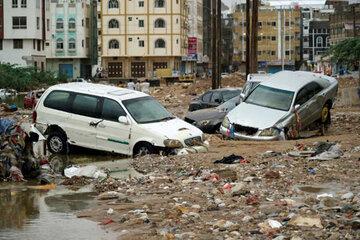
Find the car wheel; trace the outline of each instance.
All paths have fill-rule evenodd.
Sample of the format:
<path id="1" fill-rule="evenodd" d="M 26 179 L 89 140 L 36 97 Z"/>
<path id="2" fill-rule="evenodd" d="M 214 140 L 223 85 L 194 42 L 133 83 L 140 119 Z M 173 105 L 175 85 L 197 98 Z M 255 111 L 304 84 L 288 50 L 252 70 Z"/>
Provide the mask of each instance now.
<path id="1" fill-rule="evenodd" d="M 50 152 L 53 153 L 66 154 L 68 149 L 67 142 L 66 138 L 64 134 L 58 131 L 53 131 L 52 133 L 51 131 L 47 138 L 47 145 Z"/>
<path id="2" fill-rule="evenodd" d="M 154 153 L 154 148 L 151 144 L 144 142 L 142 143 L 136 147 L 135 151 L 134 152 L 134 156 L 142 156 L 149 155 Z"/>
<path id="3" fill-rule="evenodd" d="M 327 125 L 329 125 L 331 123 L 330 108 L 328 104 L 327 104 L 323 106 L 321 113 L 321 123 Z"/>

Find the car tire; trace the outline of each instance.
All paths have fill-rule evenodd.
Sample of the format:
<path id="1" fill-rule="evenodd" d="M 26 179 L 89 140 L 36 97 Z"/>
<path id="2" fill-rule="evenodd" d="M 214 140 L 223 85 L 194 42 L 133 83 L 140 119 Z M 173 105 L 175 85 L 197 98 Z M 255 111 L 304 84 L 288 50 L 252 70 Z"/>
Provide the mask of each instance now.
<path id="1" fill-rule="evenodd" d="M 47 138 L 47 146 L 49 150 L 51 153 L 66 154 L 68 149 L 67 140 L 65 134 L 59 131 L 51 131 Z"/>
<path id="2" fill-rule="evenodd" d="M 329 125 L 331 122 L 330 108 L 331 107 L 327 104 L 323 106 L 321 113 L 321 123 L 327 125 Z"/>
<path id="3" fill-rule="evenodd" d="M 153 145 L 149 144 L 151 143 L 144 142 L 142 144 L 141 142 L 138 146 L 137 145 L 135 150 L 134 152 L 134 156 L 142 156 L 149 155 L 154 153 L 154 149 Z"/>

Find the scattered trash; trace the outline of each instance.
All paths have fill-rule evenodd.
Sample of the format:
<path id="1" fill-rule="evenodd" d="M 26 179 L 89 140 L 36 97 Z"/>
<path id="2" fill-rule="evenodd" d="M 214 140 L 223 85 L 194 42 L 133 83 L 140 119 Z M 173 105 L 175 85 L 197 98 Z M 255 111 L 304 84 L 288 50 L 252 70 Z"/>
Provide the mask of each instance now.
<path id="1" fill-rule="evenodd" d="M 230 155 L 226 157 L 224 157 L 220 160 L 218 160 L 214 161 L 214 164 L 222 163 L 223 164 L 233 164 L 240 163 L 240 161 L 244 159 L 242 156 L 240 156 L 232 154 L 233 155 Z"/>
<path id="2" fill-rule="evenodd" d="M 98 170 L 96 166 L 88 166 L 80 167 L 76 166 L 72 166 L 70 167 L 65 169 L 64 171 L 64 175 L 69 178 L 73 177 L 74 176 L 79 176 L 91 178 L 104 178 L 107 176 L 103 171 L 99 170 Z"/>
<path id="3" fill-rule="evenodd" d="M 99 225 L 105 225 L 115 222 L 111 219 L 107 220 L 106 220 L 98 224 Z"/>
<path id="4" fill-rule="evenodd" d="M 266 152 L 262 154 L 261 159 L 271 158 L 272 157 L 279 156 L 283 155 L 279 152 L 270 151 L 266 151 Z"/>
<path id="5" fill-rule="evenodd" d="M 312 227 L 323 228 L 323 226 L 321 222 L 321 217 L 317 215 L 315 216 L 306 216 L 308 217 L 302 216 L 295 216 L 290 220 L 289 225 L 303 226 L 308 227 Z"/>
<path id="6" fill-rule="evenodd" d="M 310 167 L 308 170 L 308 172 L 315 175 L 316 173 L 316 171 L 312 168 Z"/>
<path id="7" fill-rule="evenodd" d="M 113 214 L 114 210 L 111 208 L 110 207 L 107 211 L 108 214 Z"/>

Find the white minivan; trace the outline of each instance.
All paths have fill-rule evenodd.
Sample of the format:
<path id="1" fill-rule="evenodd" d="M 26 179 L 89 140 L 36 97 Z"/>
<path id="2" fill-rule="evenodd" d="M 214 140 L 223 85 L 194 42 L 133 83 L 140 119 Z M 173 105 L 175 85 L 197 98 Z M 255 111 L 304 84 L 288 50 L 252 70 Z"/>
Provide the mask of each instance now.
<path id="1" fill-rule="evenodd" d="M 190 124 L 173 116 L 158 102 L 150 96 L 144 93 L 127 89 L 99 84 L 85 83 L 67 83 L 53 86 L 48 88 L 36 105 L 33 115 L 35 126 L 42 134 L 47 135 L 47 146 L 51 153 L 68 153 L 68 144 L 94 149 L 129 155 L 143 155 L 162 152 L 167 153 L 184 148 L 197 149 L 207 145 L 202 131 Z"/>

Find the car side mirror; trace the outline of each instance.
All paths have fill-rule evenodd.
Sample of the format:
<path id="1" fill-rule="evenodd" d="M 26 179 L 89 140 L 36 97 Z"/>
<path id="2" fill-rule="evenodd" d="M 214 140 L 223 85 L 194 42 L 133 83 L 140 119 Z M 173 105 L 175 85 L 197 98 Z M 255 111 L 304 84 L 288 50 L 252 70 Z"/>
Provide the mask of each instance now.
<path id="1" fill-rule="evenodd" d="M 118 121 L 119 122 L 125 125 L 129 125 L 129 122 L 126 116 L 119 116 Z"/>
<path id="2" fill-rule="evenodd" d="M 297 111 L 298 109 L 299 111 L 300 105 L 300 104 L 296 104 L 294 109 Z"/>
<path id="3" fill-rule="evenodd" d="M 240 99 L 244 100 L 245 98 L 245 94 L 244 93 L 240 93 Z"/>

